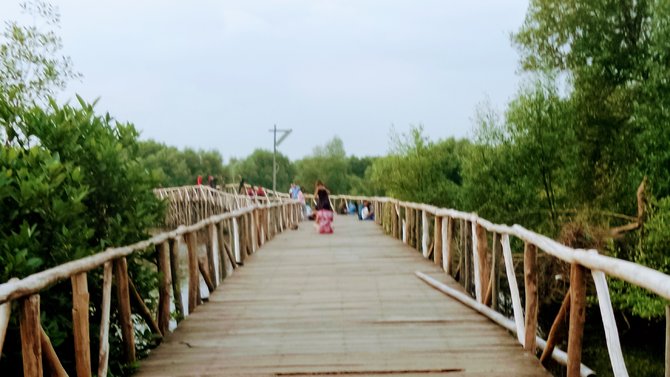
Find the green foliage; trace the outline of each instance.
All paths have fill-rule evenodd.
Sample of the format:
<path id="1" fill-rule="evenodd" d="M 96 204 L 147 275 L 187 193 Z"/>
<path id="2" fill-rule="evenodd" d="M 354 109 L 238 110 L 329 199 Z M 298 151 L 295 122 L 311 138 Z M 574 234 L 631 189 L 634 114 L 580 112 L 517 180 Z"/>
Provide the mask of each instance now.
<path id="1" fill-rule="evenodd" d="M 47 102 L 47 98 L 57 90 L 65 87 L 67 80 L 81 76 L 73 70 L 71 61 L 69 57 L 59 55 L 63 42 L 53 29 L 58 27 L 60 19 L 58 8 L 41 0 L 23 2 L 22 7 L 27 15 L 32 17 L 34 24 L 27 26 L 14 21 L 6 22 L 4 28 L 0 34 L 0 95 L 3 99 L 0 109 L 0 122 L 3 127 L 5 135 L 10 141 L 21 134 L 14 122 L 15 118 L 11 116 L 21 109 L 25 108 L 36 102 L 43 104 Z"/>
<path id="2" fill-rule="evenodd" d="M 93 232 L 87 225 L 84 215 L 86 207 L 83 201 L 90 189 L 84 184 L 81 169 L 73 164 L 61 162 L 59 155 L 38 147 L 27 149 L 12 147 L 0 148 L 0 211 L 3 215 L 3 220 L 0 224 L 0 262 L 0 281 L 4 282 L 13 277 L 24 277 L 40 270 L 47 266 L 53 266 L 71 260 L 73 255 L 80 255 L 85 251 Z"/>
<path id="3" fill-rule="evenodd" d="M 666 201 L 670 192 L 670 91 L 670 57 L 667 46 L 670 42 L 670 3 L 662 0 L 630 1 L 586 0 L 532 0 L 524 24 L 513 38 L 521 52 L 523 69 L 535 72 L 557 72 L 559 76 L 567 77 L 570 88 L 566 111 L 556 115 L 565 125 L 572 124 L 574 149 L 569 147 L 564 153 L 574 155 L 575 159 L 557 160 L 561 176 L 560 191 L 569 194 L 563 205 L 558 195 L 557 207 L 571 205 L 577 208 L 632 214 L 636 212 L 634 199 L 635 190 L 644 175 L 648 176 L 650 184 L 649 197 L 661 197 L 654 212 L 641 232 L 610 243 L 609 251 L 615 255 L 667 272 L 667 231 L 663 231 Z M 612 281 L 613 301 L 622 310 L 647 319 L 663 316 L 663 302 L 650 293 L 618 281 Z M 608 229 L 610 221 L 602 219 L 599 225 Z"/>
<path id="4" fill-rule="evenodd" d="M 575 176 L 580 182 L 573 193 L 580 202 L 619 212 L 632 212 L 634 208 L 631 201 L 626 200 L 641 180 L 644 172 L 653 169 L 637 163 L 657 150 L 646 150 L 650 143 L 649 134 L 664 128 L 662 124 L 646 124 L 638 110 L 649 105 L 655 106 L 659 98 L 667 95 L 652 89 L 653 95 L 646 97 L 649 78 L 655 61 L 667 68 L 669 62 L 658 60 L 657 54 L 662 50 L 667 50 L 668 36 L 658 29 L 667 28 L 667 19 L 663 22 L 663 10 L 667 11 L 667 1 L 615 1 L 607 0 L 581 1 L 563 0 L 559 1 L 533 0 L 530 5 L 524 24 L 514 38 L 522 54 L 523 68 L 533 71 L 557 71 L 568 76 L 572 85 L 571 101 L 573 105 L 577 154 Z M 655 131 L 640 133 L 650 127 Z M 650 35 L 657 39 L 653 43 Z"/>
<path id="5" fill-rule="evenodd" d="M 273 152 L 261 149 L 257 149 L 244 159 L 231 162 L 230 167 L 232 175 L 235 179 L 235 183 L 239 182 L 240 178 L 244 178 L 247 183 L 268 188 L 272 188 L 273 180 Z M 276 158 L 277 168 L 276 187 L 278 191 L 282 192 L 287 191 L 295 174 L 295 168 L 286 156 L 278 152 Z"/>
<path id="6" fill-rule="evenodd" d="M 644 265 L 670 275 L 670 256 L 667 251 L 670 244 L 670 197 L 665 197 L 652 205 L 648 220 L 645 224 L 644 231 L 640 239 L 640 245 L 630 259 L 634 262 Z M 665 314 L 665 307 L 668 303 L 654 294 L 630 284 L 613 279 L 609 284 L 618 292 L 613 297 L 613 303 L 622 309 L 642 318 L 663 318 Z"/>
<path id="7" fill-rule="evenodd" d="M 457 141 L 452 139 L 436 142 L 429 141 L 423 134 L 423 130 L 420 126 L 411 128 L 408 134 L 392 134 L 392 151 L 388 156 L 382 157 L 374 161 L 370 168 L 370 180 L 373 186 L 384 194 L 402 199 L 454 208 L 460 206 L 462 199 L 461 189 L 462 183 L 462 156 L 470 145 L 467 141 Z"/>
<path id="8" fill-rule="evenodd" d="M 205 184 L 210 175 L 215 178 L 218 184 L 231 181 L 230 169 L 223 165 L 223 158 L 218 151 L 195 150 L 187 148 L 182 151 L 176 148 L 151 140 L 139 142 L 139 153 L 142 164 L 156 180 L 161 187 L 171 187 L 195 184 L 198 176 L 202 176 Z"/>
<path id="9" fill-rule="evenodd" d="M 509 105 L 504 120 L 500 120 L 493 111 L 485 107 L 481 108 L 476 120 L 478 127 L 476 131 L 478 142 L 471 150 L 465 162 L 465 207 L 493 221 L 507 223 L 519 223 L 555 234 L 558 229 L 559 210 L 569 208 L 575 204 L 572 199 L 575 159 L 575 140 L 574 123 L 571 116 L 571 101 L 560 98 L 550 77 L 535 81 L 523 88 Z"/>
<path id="10" fill-rule="evenodd" d="M 126 245 L 148 237 L 147 231 L 158 224 L 163 217 L 163 204 L 151 193 L 155 183 L 140 163 L 138 157 L 137 130 L 130 124 L 120 124 L 113 121 L 109 115 L 99 116 L 95 114 L 93 106 L 80 99 L 81 108 L 58 106 L 52 101 L 47 111 L 36 107 L 22 111 L 20 123 L 23 137 L 35 146 L 28 148 L 26 144 L 5 146 L 0 152 L 0 211 L 5 217 L 0 226 L 0 278 L 4 281 L 11 277 L 20 277 L 98 252 L 107 247 Z M 67 369 L 72 367 L 73 354 L 71 320 L 71 295 L 69 284 L 59 284 L 42 293 L 42 322 Z M 156 287 L 156 278 L 141 257 L 130 257 L 130 274 L 144 298 L 151 298 L 150 292 Z M 16 346 L 0 361 L 0 369 L 13 376 L 21 365 Z M 101 301 L 101 285 L 100 270 L 89 273 L 89 289 L 92 304 Z M 119 363 L 121 351 L 120 347 L 111 347 L 111 369 L 114 374 L 121 373 L 123 368 Z M 18 334 L 14 317 L 7 343 L 16 345 Z M 137 334 L 140 350 L 150 344 L 152 340 Z M 91 325 L 91 339 L 96 339 L 98 331 L 96 325 Z M 118 344 L 118 333 L 111 330 L 112 344 Z M 92 323 L 99 323 L 99 312 L 93 311 Z"/>
<path id="11" fill-rule="evenodd" d="M 333 194 L 340 194 L 347 193 L 350 187 L 349 176 L 349 167 L 345 151 L 342 140 L 337 136 L 323 146 L 318 146 L 314 148 L 312 155 L 304 158 L 296 162 L 296 182 L 303 187 L 303 191 L 307 193 L 314 192 L 316 180 L 322 180 Z"/>

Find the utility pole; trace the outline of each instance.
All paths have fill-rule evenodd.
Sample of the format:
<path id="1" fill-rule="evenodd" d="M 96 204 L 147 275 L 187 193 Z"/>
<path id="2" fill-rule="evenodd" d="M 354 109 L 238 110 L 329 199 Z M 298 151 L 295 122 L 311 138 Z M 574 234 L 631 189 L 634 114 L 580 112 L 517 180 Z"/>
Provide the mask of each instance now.
<path id="1" fill-rule="evenodd" d="M 269 132 L 273 132 L 274 136 L 273 151 L 273 183 L 272 190 L 276 192 L 276 181 L 277 167 L 276 160 L 277 148 L 288 136 L 292 131 L 292 129 L 278 129 L 275 123 L 274 128 L 269 130 Z M 278 141 L 277 137 L 277 132 L 282 133 Z"/>

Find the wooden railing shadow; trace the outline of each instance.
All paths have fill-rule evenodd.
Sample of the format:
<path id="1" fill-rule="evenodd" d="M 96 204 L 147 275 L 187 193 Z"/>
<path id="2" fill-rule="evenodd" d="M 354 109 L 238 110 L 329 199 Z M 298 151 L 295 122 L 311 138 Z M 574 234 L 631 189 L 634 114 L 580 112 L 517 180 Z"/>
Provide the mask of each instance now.
<path id="1" fill-rule="evenodd" d="M 175 229 L 157 234 L 146 240 L 122 247 L 109 248 L 94 255 L 66 263 L 21 279 L 14 279 L 0 285 L 0 355 L 5 338 L 13 301 L 18 302 L 23 368 L 23 376 L 42 376 L 45 370 L 52 376 L 67 376 L 66 372 L 40 322 L 40 292 L 68 278 L 72 286 L 72 312 L 77 376 L 92 376 L 89 330 L 90 306 L 87 279 L 88 273 L 100 267 L 103 271 L 103 293 L 100 305 L 101 317 L 97 376 L 107 376 L 109 362 L 109 339 L 111 294 L 114 279 L 124 351 L 124 361 L 132 364 L 136 359 L 135 331 L 131 314 L 138 314 L 159 339 L 168 333 L 172 314 L 180 321 L 185 312 L 178 272 L 179 267 L 178 246 L 183 239 L 187 247 L 188 313 L 192 312 L 202 301 L 200 290 L 200 277 L 204 279 L 210 292 L 214 291 L 226 276 L 225 262 L 232 264 L 233 269 L 244 263 L 245 259 L 277 234 L 295 225 L 301 219 L 302 209 L 300 203 L 278 195 L 261 200 L 226 193 L 204 186 L 185 187 L 156 190 L 156 195 L 168 201 L 166 224 Z M 157 313 L 152 313 L 146 306 L 128 273 L 127 257 L 134 253 L 140 253 L 155 247 L 159 280 L 157 289 L 159 296 Z M 206 244 L 206 255 L 202 259 L 197 255 L 200 242 Z M 171 313 L 170 304 L 174 300 L 175 313 Z"/>

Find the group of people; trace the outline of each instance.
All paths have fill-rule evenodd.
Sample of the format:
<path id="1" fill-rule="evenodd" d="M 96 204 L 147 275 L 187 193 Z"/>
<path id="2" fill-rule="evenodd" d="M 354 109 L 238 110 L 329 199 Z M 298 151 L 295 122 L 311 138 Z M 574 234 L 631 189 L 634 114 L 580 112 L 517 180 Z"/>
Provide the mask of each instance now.
<path id="1" fill-rule="evenodd" d="M 374 220 L 375 216 L 374 212 L 374 208 L 371 202 L 364 200 L 360 205 L 353 201 L 347 202 L 343 202 L 340 209 L 340 213 L 345 214 L 356 214 L 360 220 Z"/>
<path id="2" fill-rule="evenodd" d="M 315 183 L 315 190 L 314 197 L 316 210 L 313 213 L 311 205 L 307 204 L 303 193 L 300 186 L 292 183 L 289 192 L 290 197 L 299 201 L 303 204 L 304 208 L 303 214 L 309 219 L 315 221 L 319 233 L 326 234 L 333 233 L 332 223 L 334 215 L 332 206 L 329 197 L 330 192 L 329 191 L 322 181 L 318 180 Z"/>
<path id="3" fill-rule="evenodd" d="M 208 186 L 213 188 L 217 188 L 217 179 L 214 177 L 210 175 L 209 174 L 207 184 Z M 198 186 L 203 184 L 203 177 L 200 175 L 199 176 L 198 174 L 196 182 Z"/>

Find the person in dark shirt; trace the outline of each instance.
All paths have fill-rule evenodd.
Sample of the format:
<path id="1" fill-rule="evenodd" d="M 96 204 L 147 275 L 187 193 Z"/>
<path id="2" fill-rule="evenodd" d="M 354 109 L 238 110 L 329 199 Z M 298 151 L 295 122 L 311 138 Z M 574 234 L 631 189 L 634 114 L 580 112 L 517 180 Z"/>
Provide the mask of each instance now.
<path id="1" fill-rule="evenodd" d="M 318 179 L 315 184 L 315 194 L 317 214 L 316 221 L 318 227 L 319 233 L 333 233 L 332 223 L 333 219 L 333 211 L 329 197 L 329 191 L 323 183 Z"/>

